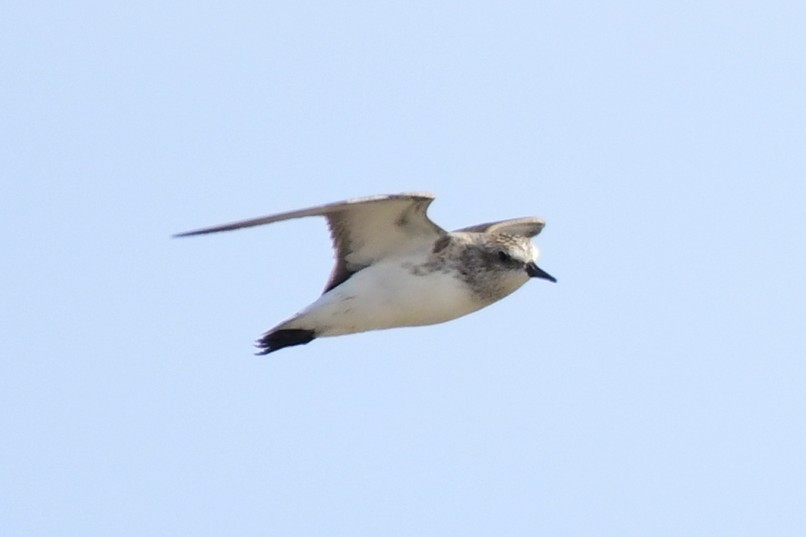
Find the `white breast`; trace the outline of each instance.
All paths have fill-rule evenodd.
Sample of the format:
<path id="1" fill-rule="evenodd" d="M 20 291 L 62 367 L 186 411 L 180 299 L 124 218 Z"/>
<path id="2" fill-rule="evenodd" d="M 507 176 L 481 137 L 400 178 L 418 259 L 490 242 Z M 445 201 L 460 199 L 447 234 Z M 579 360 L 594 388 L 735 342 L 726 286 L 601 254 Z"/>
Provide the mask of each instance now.
<path id="1" fill-rule="evenodd" d="M 487 304 L 474 299 L 465 284 L 451 274 L 437 271 L 417 276 L 398 259 L 377 264 L 358 272 L 341 285 L 325 294 L 308 307 L 289 323 L 289 327 L 298 326 L 316 330 L 318 336 L 332 336 L 385 328 L 434 324 L 454 319 L 480 309 Z"/>

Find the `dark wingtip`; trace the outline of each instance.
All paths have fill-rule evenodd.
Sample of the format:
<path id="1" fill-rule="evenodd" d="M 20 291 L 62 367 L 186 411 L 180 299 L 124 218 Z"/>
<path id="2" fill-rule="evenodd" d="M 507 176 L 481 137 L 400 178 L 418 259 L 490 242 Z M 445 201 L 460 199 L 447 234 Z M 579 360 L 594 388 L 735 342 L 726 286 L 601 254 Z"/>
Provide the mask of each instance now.
<path id="1" fill-rule="evenodd" d="M 313 330 L 301 329 L 283 329 L 269 332 L 256 341 L 255 345 L 260 350 L 254 354 L 259 356 L 263 356 L 286 347 L 306 344 L 315 339 L 315 333 Z"/>
<path id="2" fill-rule="evenodd" d="M 203 232 L 199 231 L 190 231 L 188 232 L 176 233 L 171 235 L 171 238 L 175 239 L 176 238 L 181 238 L 198 235 L 203 234 Z"/>

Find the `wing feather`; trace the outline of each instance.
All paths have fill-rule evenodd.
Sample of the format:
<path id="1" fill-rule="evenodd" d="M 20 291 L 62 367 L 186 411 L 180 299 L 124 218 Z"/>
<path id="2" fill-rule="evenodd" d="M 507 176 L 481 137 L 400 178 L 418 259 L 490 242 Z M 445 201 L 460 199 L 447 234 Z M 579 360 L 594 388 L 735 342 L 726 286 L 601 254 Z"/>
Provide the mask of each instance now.
<path id="1" fill-rule="evenodd" d="M 313 216 L 323 216 L 327 219 L 336 252 L 336 264 L 325 288 L 325 292 L 342 283 L 356 272 L 384 257 L 431 245 L 438 238 L 446 232 L 427 217 L 427 208 L 434 199 L 434 195 L 423 193 L 406 193 L 393 195 L 383 195 L 349 200 L 210 227 L 178 234 L 174 237 L 185 237 L 247 228 L 292 219 Z"/>
<path id="2" fill-rule="evenodd" d="M 528 237 L 533 237 L 539 234 L 545 226 L 544 220 L 536 217 L 524 217 L 480 224 L 456 230 L 458 232 L 491 233 L 496 233 Z"/>

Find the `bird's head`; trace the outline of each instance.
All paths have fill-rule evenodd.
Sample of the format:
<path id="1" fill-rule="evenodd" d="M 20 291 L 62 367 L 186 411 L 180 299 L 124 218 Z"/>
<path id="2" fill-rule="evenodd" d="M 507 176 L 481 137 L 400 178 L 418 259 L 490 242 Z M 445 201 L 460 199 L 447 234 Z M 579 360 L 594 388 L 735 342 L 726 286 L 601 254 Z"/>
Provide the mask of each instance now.
<path id="1" fill-rule="evenodd" d="M 468 269 L 467 278 L 470 285 L 478 294 L 486 299 L 497 300 L 515 291 L 532 278 L 540 278 L 555 282 L 555 278 L 537 266 L 536 262 L 539 256 L 539 251 L 529 238 L 515 235 L 502 234 L 468 233 L 463 256 L 465 265 Z"/>

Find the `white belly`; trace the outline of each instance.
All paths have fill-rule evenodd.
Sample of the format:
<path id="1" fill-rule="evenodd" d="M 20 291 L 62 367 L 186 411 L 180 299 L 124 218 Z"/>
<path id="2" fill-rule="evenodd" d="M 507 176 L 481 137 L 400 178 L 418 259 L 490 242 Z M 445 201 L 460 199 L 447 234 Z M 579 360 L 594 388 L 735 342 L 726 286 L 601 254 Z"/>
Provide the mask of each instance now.
<path id="1" fill-rule="evenodd" d="M 406 326 L 428 325 L 448 321 L 475 311 L 488 304 L 474 298 L 464 283 L 452 275 L 436 271 L 421 275 L 416 275 L 396 261 L 372 266 L 357 273 L 341 285 L 325 294 L 295 317 L 284 324 L 284 328 L 304 328 L 316 330 L 318 337 L 339 335 L 378 329 Z"/>

